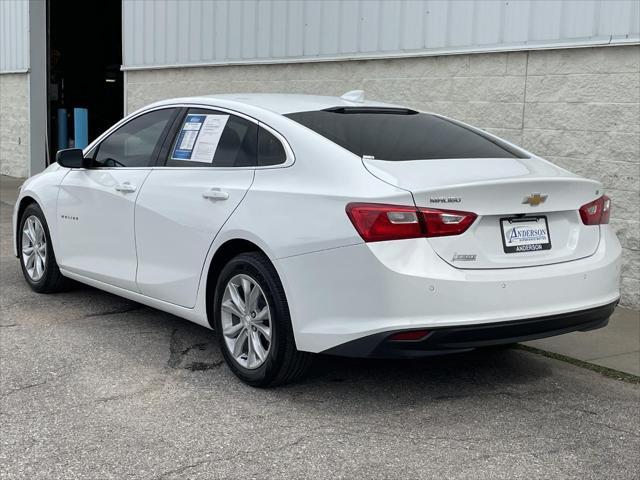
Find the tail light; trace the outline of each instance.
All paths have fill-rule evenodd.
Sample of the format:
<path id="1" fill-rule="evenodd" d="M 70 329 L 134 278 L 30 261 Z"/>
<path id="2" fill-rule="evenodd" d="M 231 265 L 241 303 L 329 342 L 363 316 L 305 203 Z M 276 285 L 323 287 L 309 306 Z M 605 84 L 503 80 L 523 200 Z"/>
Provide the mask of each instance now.
<path id="1" fill-rule="evenodd" d="M 473 223 L 477 217 L 475 213 L 458 211 L 429 209 L 418 209 L 422 215 L 426 229 L 426 237 L 432 237 L 458 235 L 466 231 Z"/>
<path id="2" fill-rule="evenodd" d="M 582 206 L 579 210 L 582 221 L 585 225 L 592 225 L 607 224 L 609 223 L 611 207 L 611 201 L 609 197 L 604 195 L 587 204 Z"/>
<path id="3" fill-rule="evenodd" d="M 412 238 L 446 236 L 462 234 L 470 227 L 477 217 L 474 213 L 458 211 L 433 209 L 381 204 L 351 203 L 346 206 L 346 212 L 354 226 L 365 242 L 371 242 Z"/>

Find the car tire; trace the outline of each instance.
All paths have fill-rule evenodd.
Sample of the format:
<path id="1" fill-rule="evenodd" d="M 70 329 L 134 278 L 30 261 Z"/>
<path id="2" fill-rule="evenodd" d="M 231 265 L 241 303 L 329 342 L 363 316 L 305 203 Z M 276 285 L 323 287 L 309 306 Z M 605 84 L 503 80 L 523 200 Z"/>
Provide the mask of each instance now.
<path id="1" fill-rule="evenodd" d="M 243 382 L 255 387 L 267 387 L 293 382 L 303 377 L 311 366 L 313 354 L 298 351 L 295 344 L 288 305 L 282 284 L 273 265 L 264 254 L 257 252 L 246 252 L 238 255 L 230 260 L 223 268 L 216 283 L 214 299 L 214 326 L 222 353 L 229 367 Z"/>
<path id="2" fill-rule="evenodd" d="M 35 202 L 25 208 L 20 219 L 17 241 L 18 253 L 23 274 L 26 281 L 33 290 L 39 293 L 52 293 L 64 290 L 69 286 L 70 281 L 61 274 L 56 259 L 46 219 L 41 209 Z"/>

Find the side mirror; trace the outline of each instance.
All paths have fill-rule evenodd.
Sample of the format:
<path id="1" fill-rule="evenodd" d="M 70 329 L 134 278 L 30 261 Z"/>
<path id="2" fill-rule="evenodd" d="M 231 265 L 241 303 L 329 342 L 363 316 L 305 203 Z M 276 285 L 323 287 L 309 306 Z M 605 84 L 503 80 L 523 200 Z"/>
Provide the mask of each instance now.
<path id="1" fill-rule="evenodd" d="M 56 155 L 56 161 L 60 166 L 68 168 L 90 168 L 91 164 L 91 159 L 84 158 L 82 149 L 64 149 L 58 151 Z"/>

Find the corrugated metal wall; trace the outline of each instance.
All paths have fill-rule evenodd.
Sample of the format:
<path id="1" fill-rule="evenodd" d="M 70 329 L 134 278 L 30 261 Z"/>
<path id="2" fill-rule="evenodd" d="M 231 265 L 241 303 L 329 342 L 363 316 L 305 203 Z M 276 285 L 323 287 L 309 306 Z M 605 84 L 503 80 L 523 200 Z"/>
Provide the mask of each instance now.
<path id="1" fill-rule="evenodd" d="M 362 58 L 504 50 L 635 42 L 640 40 L 640 3 L 636 0 L 437 0 L 124 0 L 123 12 L 124 69 L 183 65 L 301 61 L 341 58 Z"/>
<path id="2" fill-rule="evenodd" d="M 28 30 L 29 20 L 28 16 L 29 10 L 29 0 L 0 0 L 0 73 L 19 72 L 26 71 L 29 66 L 29 28 Z"/>

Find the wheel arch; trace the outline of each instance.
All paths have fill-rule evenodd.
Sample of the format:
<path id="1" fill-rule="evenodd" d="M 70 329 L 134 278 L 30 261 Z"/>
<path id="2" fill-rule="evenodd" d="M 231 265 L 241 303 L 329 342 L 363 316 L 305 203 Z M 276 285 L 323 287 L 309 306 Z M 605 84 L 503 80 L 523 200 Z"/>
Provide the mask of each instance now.
<path id="1" fill-rule="evenodd" d="M 16 257 L 19 258 L 19 253 L 17 247 L 19 244 L 20 222 L 24 211 L 29 205 L 34 204 L 38 205 L 42 211 L 42 207 L 39 204 L 35 198 L 29 195 L 24 195 L 19 201 L 16 217 L 14 229 L 14 240 L 16 247 Z"/>
<path id="2" fill-rule="evenodd" d="M 218 280 L 220 272 L 226 263 L 238 254 L 249 252 L 258 252 L 263 254 L 268 258 L 267 253 L 254 242 L 241 238 L 235 238 L 226 241 L 218 247 L 211 260 L 207 273 L 205 291 L 206 299 L 206 310 L 207 320 L 211 328 L 214 328 L 213 298 L 215 293 L 215 286 Z"/>

